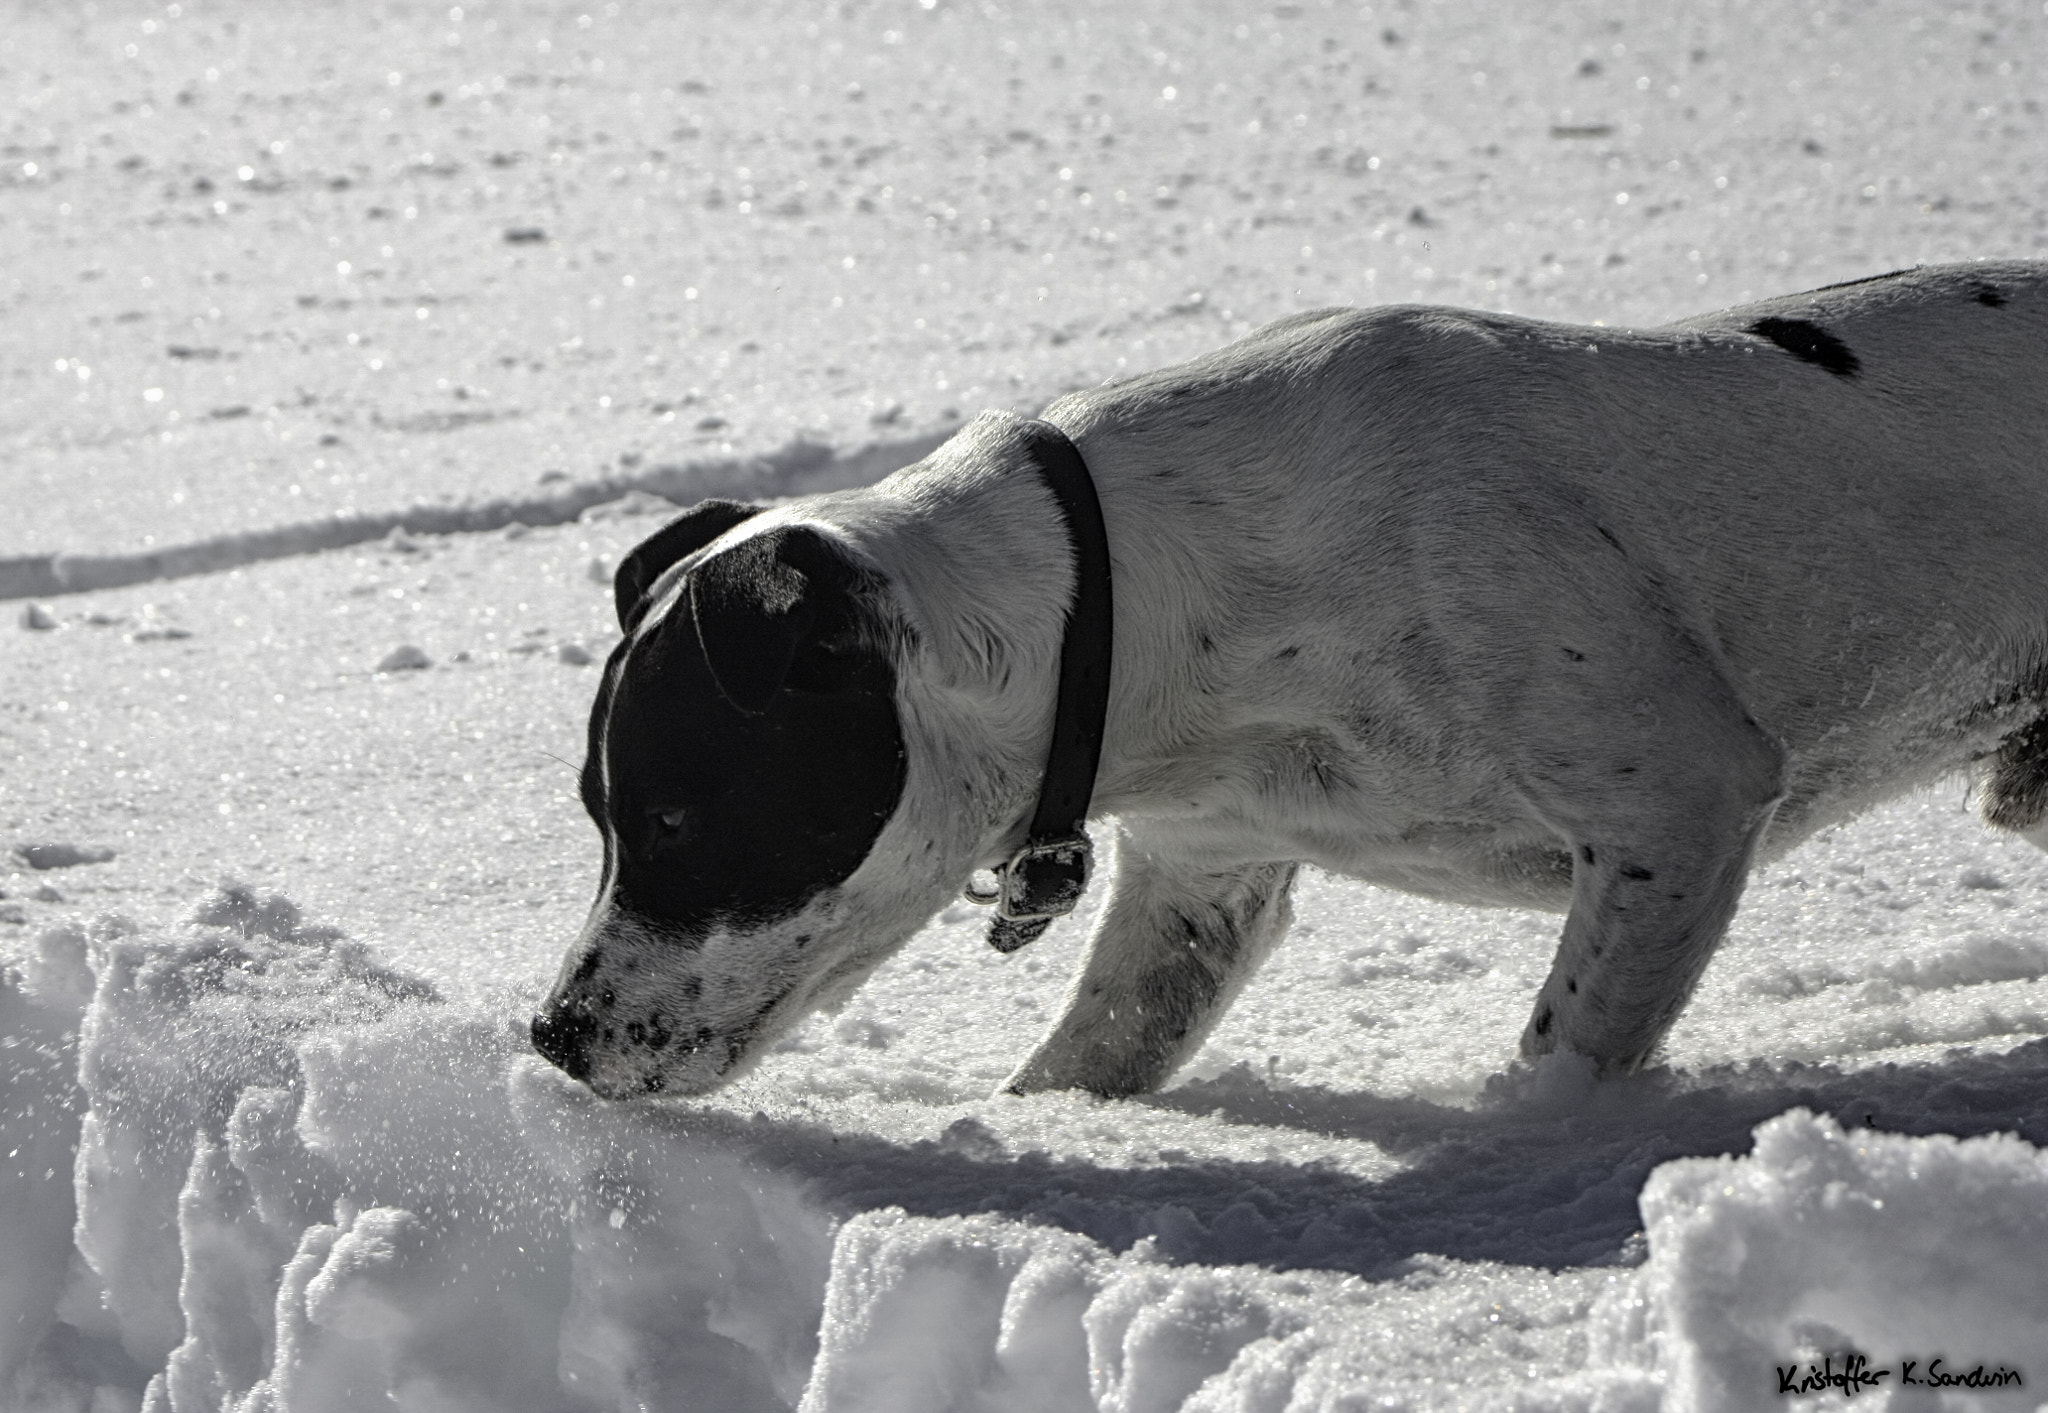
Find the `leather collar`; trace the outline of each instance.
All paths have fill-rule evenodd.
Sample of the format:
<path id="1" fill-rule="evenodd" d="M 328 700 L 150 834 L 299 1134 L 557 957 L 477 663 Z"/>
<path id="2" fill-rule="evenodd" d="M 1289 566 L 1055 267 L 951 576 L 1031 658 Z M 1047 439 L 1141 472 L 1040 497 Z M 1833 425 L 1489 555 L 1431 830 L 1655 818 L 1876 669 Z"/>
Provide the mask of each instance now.
<path id="1" fill-rule="evenodd" d="M 1025 846 L 995 870 L 998 887 L 986 893 L 968 887 L 966 898 L 997 908 L 987 940 L 998 952 L 1011 953 L 1042 934 L 1054 919 L 1073 911 L 1085 888 L 1092 865 L 1092 847 L 1085 825 L 1101 751 L 1110 680 L 1113 604 L 1107 537 L 1094 484 L 1079 451 L 1062 431 L 1043 420 L 1024 424 L 1025 450 L 1059 505 L 1075 557 L 1075 586 L 1065 625 L 1051 741 Z"/>

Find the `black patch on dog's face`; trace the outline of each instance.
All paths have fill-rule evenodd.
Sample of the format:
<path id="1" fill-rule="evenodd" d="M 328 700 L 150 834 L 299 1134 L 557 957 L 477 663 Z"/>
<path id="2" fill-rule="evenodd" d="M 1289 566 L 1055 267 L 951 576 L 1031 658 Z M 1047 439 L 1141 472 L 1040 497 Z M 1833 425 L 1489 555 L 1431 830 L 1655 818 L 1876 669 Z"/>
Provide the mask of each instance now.
<path id="1" fill-rule="evenodd" d="M 824 889 L 843 883 L 864 860 L 901 798 L 907 761 L 895 700 L 894 667 L 865 619 L 875 582 L 816 532 L 800 528 L 772 531 L 692 568 L 666 616 L 614 650 L 593 708 L 582 799 L 605 839 L 607 879 L 613 906 L 668 925 L 684 937 L 720 925 L 742 929 L 792 915 Z"/>
<path id="2" fill-rule="evenodd" d="M 1837 376 L 1852 377 L 1860 370 L 1860 360 L 1842 341 L 1828 331 L 1809 321 L 1771 316 L 1759 319 L 1749 327 L 1749 332 L 1766 339 L 1803 360 L 1812 363 Z"/>

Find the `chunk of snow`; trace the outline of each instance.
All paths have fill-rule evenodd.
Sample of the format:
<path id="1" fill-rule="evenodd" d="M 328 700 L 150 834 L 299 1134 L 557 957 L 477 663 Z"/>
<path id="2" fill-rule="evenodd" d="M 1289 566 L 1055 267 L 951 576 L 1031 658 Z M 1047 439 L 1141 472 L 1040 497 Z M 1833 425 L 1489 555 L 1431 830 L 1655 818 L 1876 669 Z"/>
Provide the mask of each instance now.
<path id="1" fill-rule="evenodd" d="M 1651 1254 L 1642 1279 L 1669 1341 L 1671 1390 L 1677 1406 L 1706 1413 L 1757 1409 L 1777 1399 L 1777 1371 L 1859 1353 L 1890 1376 L 1877 1391 L 1898 1392 L 1910 1359 L 1923 1379 L 1935 1358 L 1959 1375 L 1979 1364 L 2020 1370 L 2031 1383 L 2048 1374 L 2048 1154 L 2010 1135 L 1917 1138 L 1844 1128 L 1801 1108 L 1759 1126 L 1751 1156 L 1678 1160 L 1657 1168 L 1641 1195 Z M 1972 1407 L 2034 1408 L 2039 1388 L 2022 1388 L 2005 1401 L 1980 1393 Z"/>
<path id="2" fill-rule="evenodd" d="M 378 673 L 385 673 L 425 669 L 431 666 L 431 660 L 424 651 L 414 645 L 406 644 L 394 648 L 379 661 L 375 669 Z"/>
<path id="3" fill-rule="evenodd" d="M 1630 1272 L 1547 1273 L 1483 1263 L 1421 1258 L 1405 1276 L 1377 1283 L 1327 1272 L 1168 1265 L 1143 1244 L 1122 1256 L 1074 1234 L 993 1216 L 920 1218 L 887 1209 L 858 1215 L 843 1227 L 836 1246 L 817 1363 L 801 1413 L 1174 1413 L 1235 1413 L 1357 1407 L 1654 1410 L 1659 1387 L 1642 1335 L 1590 1342 L 1586 1332 L 1620 1330 L 1636 1288 Z"/>
<path id="4" fill-rule="evenodd" d="M 83 846 L 66 842 L 26 843 L 16 845 L 13 852 L 29 868 L 39 870 L 51 870 L 110 861 L 117 856 L 113 849 L 102 846 Z"/>

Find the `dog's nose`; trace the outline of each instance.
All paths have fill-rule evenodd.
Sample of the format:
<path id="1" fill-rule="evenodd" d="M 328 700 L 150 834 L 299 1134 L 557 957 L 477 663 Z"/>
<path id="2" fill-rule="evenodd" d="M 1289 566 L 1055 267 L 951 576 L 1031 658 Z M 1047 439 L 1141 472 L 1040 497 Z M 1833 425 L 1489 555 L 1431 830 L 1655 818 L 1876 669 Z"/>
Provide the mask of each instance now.
<path id="1" fill-rule="evenodd" d="M 588 1046 L 597 1028 L 596 1020 L 586 1015 L 565 1012 L 559 1009 L 535 1014 L 530 1025 L 531 1042 L 536 1051 L 574 1079 L 587 1082 L 589 1071 Z"/>

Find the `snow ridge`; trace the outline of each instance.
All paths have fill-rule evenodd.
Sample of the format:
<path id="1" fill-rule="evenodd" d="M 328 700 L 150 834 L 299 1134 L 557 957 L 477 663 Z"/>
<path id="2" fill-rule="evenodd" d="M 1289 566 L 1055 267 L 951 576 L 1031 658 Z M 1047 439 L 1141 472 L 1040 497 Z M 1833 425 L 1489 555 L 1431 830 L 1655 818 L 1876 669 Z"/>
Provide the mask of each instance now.
<path id="1" fill-rule="evenodd" d="M 1503 1083 L 1463 1119 L 1412 1100 L 1374 1106 L 1228 1076 L 1171 1091 L 1148 1112 L 1203 1109 L 1252 1126 L 1278 1109 L 1338 1136 L 1352 1127 L 1407 1164 L 1361 1179 L 1270 1165 L 1270 1191 L 1189 1162 L 1182 1177 L 1013 1157 L 996 1126 L 962 1117 L 935 1142 L 888 1145 L 816 1103 L 777 1118 L 706 1104 L 604 1104 L 532 1057 L 511 1005 L 454 1004 L 276 896 L 224 884 L 181 924 L 149 933 L 116 917 L 45 930 L 20 971 L 0 973 L 0 1045 L 9 1066 L 0 1145 L 0 1407 L 24 1412 L 279 1413 L 350 1409 L 563 1413 L 674 1407 L 734 1413 L 1140 1413 L 1290 1413 L 1370 1407 L 1729 1412 L 1777 1405 L 1776 1374 L 1856 1353 L 1872 1368 L 2012 1371 L 2026 1382 L 1944 1394 L 1944 1408 L 2033 1409 L 2048 1358 L 2048 1156 L 2000 1127 L 2041 1125 L 2048 1043 L 2002 1056 L 1951 1057 L 1936 1088 L 1902 1066 L 1845 1075 L 1821 1069 L 1597 1085 L 1562 1060 Z M 1811 1103 L 1763 1122 L 1749 1156 L 1676 1157 L 1675 1141 L 1743 1148 L 1745 1126 L 1804 1094 Z M 1974 1130 L 1973 1139 L 1849 1128 L 1819 1107 L 1898 1127 Z M 1462 1167 L 1491 1190 L 1460 1197 Z"/>
<path id="2" fill-rule="evenodd" d="M 641 491 L 685 504 L 714 496 L 773 499 L 867 484 L 922 458 L 958 430 L 952 425 L 908 437 L 840 449 L 801 437 L 762 456 L 703 460 L 571 483 L 545 495 L 505 498 L 465 504 L 436 504 L 342 516 L 216 536 L 164 549 L 125 553 L 70 552 L 0 558 L 0 600 L 53 596 L 215 572 L 262 561 L 304 555 L 380 539 L 394 532 L 437 535 L 488 532 L 516 524 L 537 527 L 570 523 L 590 508 Z"/>

